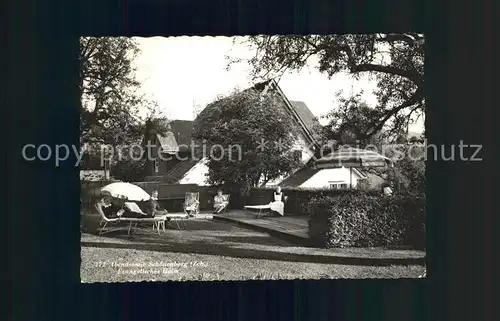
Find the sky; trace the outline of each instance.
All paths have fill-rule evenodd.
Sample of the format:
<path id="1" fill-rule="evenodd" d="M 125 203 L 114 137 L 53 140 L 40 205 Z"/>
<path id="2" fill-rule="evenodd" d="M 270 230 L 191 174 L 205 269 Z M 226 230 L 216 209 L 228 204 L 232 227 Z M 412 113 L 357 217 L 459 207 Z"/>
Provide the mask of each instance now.
<path id="1" fill-rule="evenodd" d="M 237 88 L 244 89 L 253 85 L 249 77 L 249 66 L 245 63 L 236 64 L 227 72 L 227 55 L 245 58 L 251 56 L 253 52 L 247 47 L 243 45 L 233 45 L 233 37 L 164 37 L 134 38 L 138 45 L 141 52 L 134 62 L 137 80 L 141 83 L 140 92 L 144 94 L 146 98 L 156 101 L 166 116 L 170 119 L 195 120 L 194 106 L 198 104 L 202 108 L 217 99 L 217 95 L 225 95 Z M 289 100 L 303 101 L 315 116 L 320 117 L 337 107 L 337 103 L 335 95 L 341 89 L 345 96 L 362 91 L 364 100 L 373 107 L 376 103 L 376 99 L 372 92 L 376 87 L 375 82 L 371 81 L 366 77 L 356 80 L 344 73 L 335 75 L 330 79 L 309 65 L 299 72 L 287 73 L 279 80 L 279 85 Z M 417 124 L 411 125 L 409 130 L 413 132 L 423 132 L 423 118 Z"/>

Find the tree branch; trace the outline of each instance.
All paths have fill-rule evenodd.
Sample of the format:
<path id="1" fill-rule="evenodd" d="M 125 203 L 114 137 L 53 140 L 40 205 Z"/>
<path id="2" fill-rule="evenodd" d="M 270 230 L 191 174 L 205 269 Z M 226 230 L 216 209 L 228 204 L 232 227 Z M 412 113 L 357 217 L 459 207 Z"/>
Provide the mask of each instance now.
<path id="1" fill-rule="evenodd" d="M 355 65 L 351 70 L 352 73 L 362 72 L 369 71 L 373 71 L 387 73 L 401 76 L 410 80 L 414 82 L 419 86 L 423 81 L 423 76 L 416 72 L 412 71 L 404 70 L 396 67 L 373 64 L 361 64 L 359 65 Z"/>
<path id="2" fill-rule="evenodd" d="M 403 34 L 387 34 L 386 36 L 379 39 L 379 41 L 393 42 L 397 41 L 401 41 L 405 42 L 410 45 L 410 46 L 415 44 L 416 40 L 407 35 Z"/>
<path id="3" fill-rule="evenodd" d="M 402 104 L 401 105 L 390 110 L 387 113 L 383 118 L 379 120 L 377 125 L 375 125 L 371 132 L 370 132 L 365 136 L 369 137 L 376 133 L 377 131 L 381 130 L 385 123 L 385 122 L 396 114 L 401 110 L 410 106 L 414 105 L 418 103 L 422 100 L 423 96 L 423 90 L 421 86 L 417 88 L 417 89 L 410 99 L 406 101 Z"/>

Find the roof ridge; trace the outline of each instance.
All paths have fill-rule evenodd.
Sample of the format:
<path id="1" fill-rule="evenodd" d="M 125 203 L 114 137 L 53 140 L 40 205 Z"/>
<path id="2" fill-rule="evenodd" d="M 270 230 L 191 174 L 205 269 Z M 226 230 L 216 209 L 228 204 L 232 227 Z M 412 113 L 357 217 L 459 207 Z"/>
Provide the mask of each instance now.
<path id="1" fill-rule="evenodd" d="M 285 104 L 295 117 L 299 120 L 299 123 L 302 128 L 306 134 L 312 142 L 317 143 L 316 139 L 314 137 L 313 133 L 310 131 L 305 122 L 299 114 L 288 98 L 282 90 L 278 83 L 273 79 L 271 79 L 270 84 L 270 85 L 274 85 L 279 94 L 284 98 L 285 102 Z"/>

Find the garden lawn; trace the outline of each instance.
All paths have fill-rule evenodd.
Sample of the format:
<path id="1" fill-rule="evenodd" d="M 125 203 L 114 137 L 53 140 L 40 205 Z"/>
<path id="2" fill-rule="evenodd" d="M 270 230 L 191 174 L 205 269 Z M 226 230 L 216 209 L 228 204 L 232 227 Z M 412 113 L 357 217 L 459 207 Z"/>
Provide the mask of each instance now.
<path id="1" fill-rule="evenodd" d="M 152 229 L 140 229 L 130 236 L 126 236 L 126 230 L 111 233 L 106 236 L 98 236 L 82 232 L 81 243 L 81 282 L 93 282 L 165 281 L 170 280 L 236 280 L 259 279 L 308 279 L 331 278 L 417 278 L 426 268 L 422 265 L 396 266 L 371 266 L 339 264 L 333 250 L 298 247 L 285 241 L 272 237 L 267 234 L 240 228 L 227 223 L 209 220 L 187 221 L 188 230 L 169 230 L 163 235 L 155 234 Z"/>

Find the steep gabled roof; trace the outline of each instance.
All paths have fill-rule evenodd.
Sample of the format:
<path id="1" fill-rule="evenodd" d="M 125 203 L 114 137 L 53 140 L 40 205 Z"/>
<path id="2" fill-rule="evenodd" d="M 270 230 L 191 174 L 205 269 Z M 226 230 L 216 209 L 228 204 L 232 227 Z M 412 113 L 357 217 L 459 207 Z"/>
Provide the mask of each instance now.
<path id="1" fill-rule="evenodd" d="M 298 124 L 301 128 L 305 135 L 305 138 L 311 143 L 318 144 L 317 138 L 314 134 L 314 116 L 307 106 L 302 102 L 295 102 L 295 105 L 288 99 L 281 89 L 278 84 L 274 79 L 272 79 L 256 84 L 250 88 L 262 93 L 267 92 L 270 90 L 273 90 L 280 95 L 289 113 Z"/>
<path id="2" fill-rule="evenodd" d="M 301 101 L 290 101 L 297 113 L 304 122 L 306 126 L 313 135 L 314 137 L 318 139 L 320 137 L 316 137 L 317 126 L 321 126 L 319 122 L 311 111 L 305 103 Z"/>
<path id="3" fill-rule="evenodd" d="M 178 181 L 182 179 L 186 173 L 194 167 L 199 161 L 200 160 L 196 160 L 190 159 L 189 160 L 185 160 L 181 161 L 163 176 L 160 180 L 165 183 L 173 184 L 178 183 Z"/>
<path id="4" fill-rule="evenodd" d="M 305 167 L 301 169 L 300 169 L 284 180 L 281 183 L 277 184 L 281 187 L 297 187 L 301 185 L 321 170 L 322 169 L 314 169 L 309 167 Z"/>

